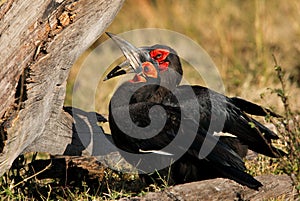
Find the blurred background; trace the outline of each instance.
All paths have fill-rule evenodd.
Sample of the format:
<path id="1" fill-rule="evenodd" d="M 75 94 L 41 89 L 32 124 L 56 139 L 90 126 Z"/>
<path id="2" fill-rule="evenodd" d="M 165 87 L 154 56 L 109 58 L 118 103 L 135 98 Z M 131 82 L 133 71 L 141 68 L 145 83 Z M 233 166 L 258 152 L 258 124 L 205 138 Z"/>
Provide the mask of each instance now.
<path id="1" fill-rule="evenodd" d="M 300 49 L 300 2 L 296 0 L 291 0 L 285 3 L 278 1 L 265 1 L 261 0 L 249 1 L 241 1 L 237 0 L 229 1 L 223 0 L 201 1 L 188 0 L 178 1 L 167 0 L 163 1 L 157 0 L 127 0 L 112 23 L 106 31 L 117 34 L 135 29 L 150 28 L 162 28 L 178 32 L 189 37 L 204 48 L 217 66 L 223 80 L 226 96 L 239 96 L 251 101 L 273 108 L 279 113 L 283 112 L 283 105 L 279 97 L 271 91 L 281 87 L 274 68 L 274 55 L 278 63 L 286 73 L 284 77 L 290 100 L 290 105 L 293 111 L 298 111 L 300 94 L 300 61 L 299 57 Z M 103 34 L 80 58 L 71 70 L 68 83 L 65 105 L 71 105 L 73 87 L 74 81 L 82 64 L 89 53 L 109 37 Z M 111 81 L 100 88 L 101 96 L 96 98 L 96 110 L 107 116 L 108 111 L 107 106 L 115 86 L 116 81 Z M 194 69 L 186 67 L 184 70 L 186 79 L 193 84 L 204 84 L 190 71 Z M 101 61 L 95 57 L 95 62 L 101 66 Z"/>

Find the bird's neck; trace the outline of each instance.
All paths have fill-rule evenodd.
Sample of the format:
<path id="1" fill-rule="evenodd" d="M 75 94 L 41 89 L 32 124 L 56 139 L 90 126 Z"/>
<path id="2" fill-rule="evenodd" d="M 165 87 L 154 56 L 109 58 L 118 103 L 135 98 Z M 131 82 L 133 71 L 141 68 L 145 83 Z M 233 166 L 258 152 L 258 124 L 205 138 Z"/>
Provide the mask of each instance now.
<path id="1" fill-rule="evenodd" d="M 171 91 L 175 89 L 180 83 L 182 78 L 182 74 L 179 73 L 172 69 L 167 69 L 169 70 L 165 72 L 161 72 L 160 77 L 160 85 L 170 90 Z"/>

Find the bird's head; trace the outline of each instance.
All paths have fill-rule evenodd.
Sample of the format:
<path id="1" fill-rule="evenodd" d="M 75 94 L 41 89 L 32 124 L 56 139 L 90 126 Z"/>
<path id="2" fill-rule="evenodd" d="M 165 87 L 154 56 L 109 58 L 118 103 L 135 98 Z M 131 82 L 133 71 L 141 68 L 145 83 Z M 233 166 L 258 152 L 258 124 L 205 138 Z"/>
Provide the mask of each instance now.
<path id="1" fill-rule="evenodd" d="M 164 72 L 171 68 L 173 69 L 182 75 L 182 69 L 179 57 L 178 56 L 176 51 L 170 47 L 165 45 L 155 44 L 157 45 L 142 47 L 140 49 L 147 53 L 152 59 L 156 60 L 159 64 L 159 68 L 160 72 Z"/>
<path id="2" fill-rule="evenodd" d="M 107 80 L 118 76 L 123 74 L 134 73 L 135 75 L 133 79 L 128 82 L 134 83 L 141 83 L 139 82 L 154 84 L 159 84 L 160 80 L 159 69 L 159 63 L 154 59 L 152 59 L 148 53 L 139 48 L 137 48 L 125 40 L 116 35 L 109 33 L 107 33 L 110 38 L 117 44 L 123 53 L 126 58 L 126 60 L 111 70 L 107 75 L 104 80 Z"/>
<path id="3" fill-rule="evenodd" d="M 182 67 L 181 64 L 180 59 L 176 51 L 170 47 L 165 45 L 156 44 L 156 45 L 144 47 L 139 48 L 142 50 L 147 54 L 153 59 L 158 62 L 159 66 L 159 71 L 161 80 L 161 84 L 169 87 L 170 89 L 177 86 L 181 81 L 183 73 Z"/>

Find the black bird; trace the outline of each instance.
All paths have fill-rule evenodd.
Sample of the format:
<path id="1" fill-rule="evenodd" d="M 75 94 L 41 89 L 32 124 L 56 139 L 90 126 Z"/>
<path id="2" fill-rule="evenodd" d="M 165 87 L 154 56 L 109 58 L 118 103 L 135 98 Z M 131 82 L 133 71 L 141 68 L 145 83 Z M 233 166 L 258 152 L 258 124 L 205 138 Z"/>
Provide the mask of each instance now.
<path id="1" fill-rule="evenodd" d="M 207 130 L 218 122 L 221 125 L 213 126 L 213 132 L 220 132 L 220 131 L 232 134 L 238 138 L 226 137 L 220 137 L 221 141 L 225 142 L 242 157 L 246 155 L 248 146 L 253 151 L 272 157 L 280 157 L 286 154 L 282 151 L 272 146 L 271 140 L 278 139 L 278 136 L 260 123 L 246 114 L 257 115 L 261 116 L 270 115 L 276 117 L 280 117 L 279 115 L 265 108 L 240 98 L 234 97 L 230 98 L 202 86 L 196 86 L 178 85 L 180 84 L 183 73 L 180 60 L 175 50 L 165 45 L 156 45 L 149 47 L 143 47 L 139 49 L 135 48 L 136 54 L 141 55 L 142 50 L 144 52 L 159 63 L 160 84 L 172 91 L 175 96 L 169 96 L 163 95 L 165 90 L 162 86 L 155 94 L 148 96 L 150 101 L 159 102 L 163 102 L 163 99 L 171 99 L 177 96 L 188 93 L 188 92 L 191 87 L 198 100 L 199 105 L 200 121 L 201 125 Z M 126 73 L 120 68 L 124 65 L 128 65 L 128 61 L 127 61 L 118 66 L 114 69 L 118 69 L 118 73 Z M 125 47 L 128 46 L 135 47 L 123 39 L 122 42 L 121 46 Z M 170 102 L 174 106 L 178 106 L 178 102 L 171 100 Z M 112 74 L 109 74 L 107 78 L 111 77 L 111 75 L 118 76 L 114 74 L 113 69 Z M 188 104 L 188 100 L 185 106 L 185 108 Z M 140 94 L 143 94 L 142 90 Z"/>
<path id="2" fill-rule="evenodd" d="M 135 77 L 119 87 L 113 96 L 110 104 L 109 121 L 114 142 L 121 149 L 129 153 L 138 154 L 155 153 L 164 160 L 171 161 L 174 151 L 182 152 L 179 158 L 171 166 L 171 176 L 175 183 L 180 183 L 218 177 L 229 178 L 256 190 L 262 185 L 245 171 L 245 167 L 240 155 L 242 155 L 236 145 L 228 144 L 226 140 L 219 141 L 212 133 L 221 131 L 233 133 L 240 140 L 254 150 L 270 156 L 277 157 L 284 153 L 270 145 L 271 139 L 279 138 L 261 124 L 246 115 L 238 106 L 245 106 L 244 112 L 248 112 L 248 107 L 255 108 L 256 114 L 261 115 L 270 112 L 257 105 L 237 98 L 228 98 L 223 95 L 200 86 L 193 86 L 192 91 L 196 94 L 196 100 L 199 104 L 200 122 L 194 117 L 195 109 L 193 105 L 195 98 L 189 95 L 188 86 L 177 86 L 182 78 L 179 76 L 169 82 L 164 80 L 164 76 L 168 78 L 166 71 L 170 68 L 170 64 L 177 63 L 177 72 L 182 72 L 181 65 L 179 59 L 171 63 L 170 57 L 162 55 L 154 57 L 152 53 L 144 53 L 145 49 L 138 49 L 121 38 L 110 34 L 112 38 L 121 48 L 127 59 L 125 63 L 113 69 L 105 79 L 109 79 L 119 75 L 135 71 Z M 151 128 L 157 135 L 149 137 L 148 133 L 142 130 L 136 131 L 137 126 L 146 128 L 157 120 L 163 120 L 164 126 Z M 209 126 L 211 119 L 217 124 L 220 116 L 224 116 L 225 124 L 223 130 L 211 130 Z M 211 144 L 215 144 L 210 153 L 203 158 L 199 157 L 201 147 L 206 145 L 205 140 Z M 155 105 L 164 109 L 163 113 L 157 112 L 151 117 L 151 110 Z M 183 144 L 172 144 L 178 133 L 184 134 L 180 138 Z M 140 163 L 143 157 L 139 156 L 132 160 L 136 164 Z M 184 98 L 181 106 L 177 100 L 178 96 Z M 164 82 L 164 86 L 171 85 L 170 90 L 159 85 Z M 248 123 L 257 124 L 258 128 L 254 129 Z M 146 165 L 153 166 L 153 162 L 146 161 Z M 170 144 L 172 148 L 160 151 Z M 184 144 L 187 138 L 191 143 Z M 168 65 L 163 64 L 162 61 L 166 61 Z M 185 111 L 182 115 L 182 105 Z M 177 54 L 168 54 L 177 57 Z M 128 64 L 131 68 L 125 68 Z M 186 127 L 180 127 L 181 123 Z M 160 61 L 161 56 L 165 59 Z M 154 163 L 160 161 L 155 159 Z M 115 123 L 117 118 L 119 122 Z M 265 132 L 264 136 L 261 131 Z"/>

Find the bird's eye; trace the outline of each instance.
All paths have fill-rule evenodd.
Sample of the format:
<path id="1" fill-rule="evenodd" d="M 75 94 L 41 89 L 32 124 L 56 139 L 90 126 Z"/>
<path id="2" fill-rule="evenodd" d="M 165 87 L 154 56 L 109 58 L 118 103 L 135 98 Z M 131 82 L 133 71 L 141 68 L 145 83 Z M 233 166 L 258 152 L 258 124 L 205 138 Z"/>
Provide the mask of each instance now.
<path id="1" fill-rule="evenodd" d="M 146 72 L 146 73 L 150 71 L 149 67 L 147 66 L 144 67 L 144 72 Z"/>
<path id="2" fill-rule="evenodd" d="M 158 59 L 162 57 L 162 54 L 160 53 L 156 55 L 155 58 L 156 59 Z"/>

